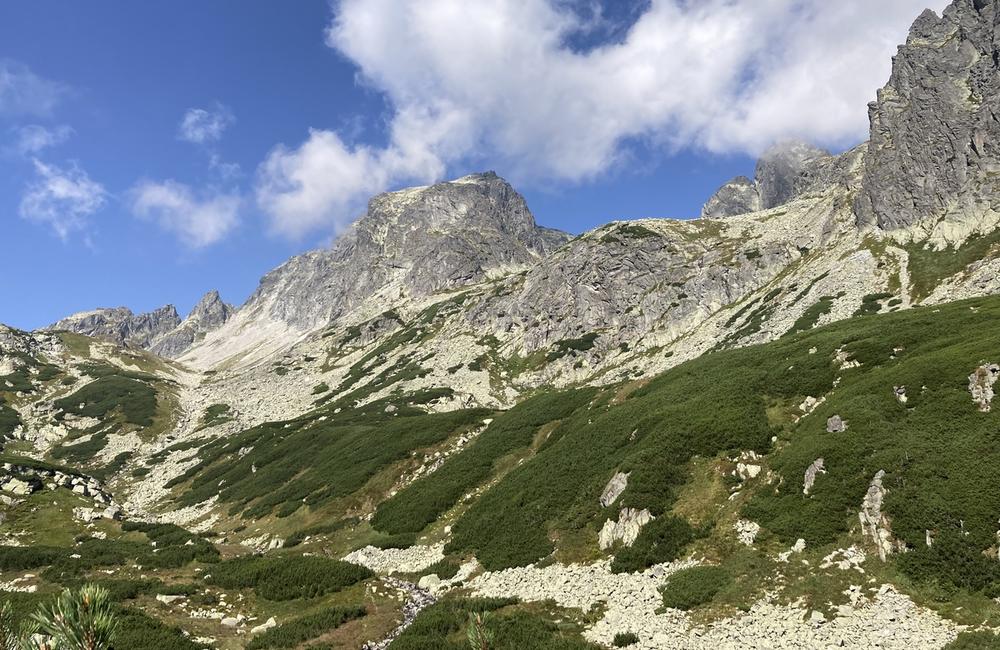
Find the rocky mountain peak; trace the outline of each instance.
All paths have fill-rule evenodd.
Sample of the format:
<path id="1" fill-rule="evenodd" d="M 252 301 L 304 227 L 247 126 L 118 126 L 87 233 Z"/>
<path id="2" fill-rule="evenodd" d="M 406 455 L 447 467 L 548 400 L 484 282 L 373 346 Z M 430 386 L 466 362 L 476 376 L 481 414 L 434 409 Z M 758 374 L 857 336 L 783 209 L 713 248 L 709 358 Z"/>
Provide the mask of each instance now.
<path id="1" fill-rule="evenodd" d="M 120 345 L 130 345 L 147 348 L 161 336 L 177 326 L 181 321 L 174 305 L 166 305 L 151 312 L 136 314 L 126 307 L 108 308 L 100 308 L 89 311 L 76 313 L 53 324 L 45 329 L 54 330 L 65 330 L 111 341 Z"/>
<path id="2" fill-rule="evenodd" d="M 454 290 L 530 266 L 571 238 L 568 234 L 538 226 L 523 197 L 507 181 L 491 171 L 440 183 L 379 194 L 369 201 L 367 212 L 329 248 L 298 255 L 264 276 L 257 290 L 233 319 L 206 343 L 206 348 L 192 352 L 191 362 L 208 363 L 251 349 L 263 350 L 288 343 L 337 319 L 363 320 L 377 315 L 397 304 L 417 302 L 438 292 Z"/>
<path id="3" fill-rule="evenodd" d="M 728 217 L 776 207 L 786 203 L 816 184 L 830 180 L 828 172 L 836 159 L 827 151 L 804 142 L 789 140 L 777 143 L 766 150 L 757 162 L 753 181 L 744 176 L 738 176 L 725 184 L 707 201 L 700 216 L 708 218 Z"/>
<path id="4" fill-rule="evenodd" d="M 862 190 L 856 200 L 855 209 L 859 225 L 892 230 L 927 222 L 945 230 L 943 236 L 962 237 L 974 231 L 991 228 L 1000 218 L 996 197 L 1000 186 L 1000 74 L 1000 4 L 995 0 L 955 0 L 940 16 L 927 10 L 914 21 L 906 43 L 894 58 L 891 76 L 869 108 L 871 131 Z"/>
<path id="5" fill-rule="evenodd" d="M 203 296 L 187 316 L 186 321 L 197 321 L 201 326 L 213 329 L 224 323 L 232 314 L 235 308 L 223 301 L 217 290 L 211 290 Z"/>

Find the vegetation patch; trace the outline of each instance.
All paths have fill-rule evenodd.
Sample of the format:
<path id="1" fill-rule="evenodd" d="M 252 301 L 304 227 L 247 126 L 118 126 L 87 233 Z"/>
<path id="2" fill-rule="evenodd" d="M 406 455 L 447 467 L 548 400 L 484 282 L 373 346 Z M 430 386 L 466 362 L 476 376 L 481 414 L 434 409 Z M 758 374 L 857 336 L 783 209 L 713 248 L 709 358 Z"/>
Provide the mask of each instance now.
<path id="1" fill-rule="evenodd" d="M 835 298 L 832 296 L 822 296 L 818 302 L 807 309 L 795 322 L 789 332 L 791 334 L 812 329 L 818 322 L 822 316 L 830 312 Z"/>
<path id="2" fill-rule="evenodd" d="M 498 460 L 511 453 L 529 446 L 540 427 L 549 422 L 565 417 L 592 399 L 596 391 L 586 390 L 552 392 L 528 399 L 508 411 L 497 416 L 487 429 L 459 454 L 450 458 L 437 471 L 414 482 L 380 505 L 372 521 L 373 527 L 388 533 L 418 533 L 457 503 L 463 495 L 487 479 L 491 474 Z"/>
<path id="3" fill-rule="evenodd" d="M 390 650 L 467 650 L 471 647 L 487 647 L 491 650 L 596 650 L 600 647 L 582 640 L 579 628 L 575 626 L 561 626 L 541 615 L 513 607 L 517 601 L 509 599 L 445 599 L 423 610 L 409 627 L 389 646 Z M 473 637 L 481 642 L 470 646 Z"/>
<path id="4" fill-rule="evenodd" d="M 708 603 L 722 590 L 732 582 L 732 577 L 726 569 L 718 566 L 698 566 L 678 571 L 670 576 L 667 583 L 661 590 L 664 607 L 685 610 L 689 610 Z"/>
<path id="5" fill-rule="evenodd" d="M 116 409 L 120 410 L 126 422 L 145 427 L 152 426 L 156 408 L 156 391 L 147 382 L 120 375 L 103 376 L 84 386 L 68 396 L 54 401 L 54 406 L 64 412 L 87 417 L 102 418 Z"/>
<path id="6" fill-rule="evenodd" d="M 346 562 L 313 556 L 279 557 L 255 556 L 224 561 L 214 566 L 205 582 L 227 589 L 242 589 L 253 588 L 260 597 L 270 600 L 283 601 L 301 598 L 313 598 L 337 591 L 373 576 L 372 572 L 364 567 Z"/>
<path id="7" fill-rule="evenodd" d="M 297 618 L 273 628 L 256 637 L 246 646 L 247 650 L 265 650 L 275 648 L 298 648 L 302 643 L 320 636 L 337 628 L 349 621 L 360 618 L 366 615 L 365 607 L 331 607 L 318 613 Z"/>
<path id="8" fill-rule="evenodd" d="M 335 498 L 347 496 L 359 489 L 380 470 L 409 456 L 415 450 L 434 445 L 481 422 L 490 412 L 482 408 L 430 414 L 411 407 L 398 407 L 394 413 L 386 413 L 387 401 L 369 404 L 365 409 L 348 409 L 339 414 L 330 411 L 316 412 L 291 421 L 266 423 L 235 435 L 217 439 L 202 447 L 198 454 L 202 460 L 168 485 L 178 485 L 190 479 L 192 485 L 178 497 L 181 504 L 194 505 L 219 494 L 220 500 L 234 504 L 234 511 L 256 518 L 270 514 L 278 507 L 316 506 Z"/>

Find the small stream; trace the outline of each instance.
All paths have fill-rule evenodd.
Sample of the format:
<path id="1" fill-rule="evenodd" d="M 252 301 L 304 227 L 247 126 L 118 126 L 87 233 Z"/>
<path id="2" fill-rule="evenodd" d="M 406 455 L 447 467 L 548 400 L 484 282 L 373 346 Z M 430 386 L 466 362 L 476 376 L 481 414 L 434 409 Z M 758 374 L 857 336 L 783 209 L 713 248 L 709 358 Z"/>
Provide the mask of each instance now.
<path id="1" fill-rule="evenodd" d="M 420 588 L 415 584 L 387 576 L 383 582 L 396 589 L 407 593 L 407 599 L 403 606 L 403 622 L 381 640 L 368 642 L 363 645 L 361 650 L 385 650 L 415 619 L 422 610 L 436 602 L 437 598 L 428 591 Z"/>

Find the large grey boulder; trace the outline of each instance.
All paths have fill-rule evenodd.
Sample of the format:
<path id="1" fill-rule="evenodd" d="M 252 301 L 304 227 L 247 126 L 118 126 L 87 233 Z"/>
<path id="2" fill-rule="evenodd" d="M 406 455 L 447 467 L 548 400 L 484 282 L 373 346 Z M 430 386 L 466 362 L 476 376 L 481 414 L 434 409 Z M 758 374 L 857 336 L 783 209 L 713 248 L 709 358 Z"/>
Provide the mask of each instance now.
<path id="1" fill-rule="evenodd" d="M 869 108 L 871 131 L 862 190 L 856 199 L 855 210 L 859 225 L 893 229 L 904 228 L 928 220 L 973 223 L 1000 209 L 1000 4 L 995 0 L 955 0 L 940 17 L 928 9 L 915 20 L 906 42 L 894 57 L 891 77 Z"/>

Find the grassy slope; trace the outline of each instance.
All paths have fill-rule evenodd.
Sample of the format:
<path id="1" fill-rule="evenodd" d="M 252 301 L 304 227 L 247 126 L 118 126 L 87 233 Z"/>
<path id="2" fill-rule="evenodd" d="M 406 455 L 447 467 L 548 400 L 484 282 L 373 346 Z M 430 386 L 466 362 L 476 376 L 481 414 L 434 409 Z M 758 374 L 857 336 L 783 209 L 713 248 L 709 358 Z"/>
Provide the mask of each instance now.
<path id="1" fill-rule="evenodd" d="M 743 512 L 784 544 L 802 537 L 811 545 L 831 543 L 857 528 L 857 511 L 873 474 L 885 469 L 886 505 L 896 536 L 915 551 L 898 560 L 900 569 L 917 581 L 935 581 L 957 588 L 992 594 L 1000 583 L 995 557 L 1000 492 L 996 470 L 1000 451 L 994 443 L 1000 415 L 978 412 L 967 390 L 969 374 L 980 364 L 1000 357 L 1000 332 L 985 326 L 1000 316 L 1000 298 L 987 298 L 879 316 L 857 318 L 784 338 L 766 345 L 711 354 L 670 370 L 617 405 L 601 399 L 566 419 L 542 451 L 485 494 L 456 525 L 452 551 L 474 553 L 490 568 L 530 563 L 549 555 L 557 539 L 581 529 L 595 529 L 622 506 L 648 507 L 655 514 L 669 513 L 689 479 L 689 461 L 752 450 L 768 454 L 767 462 L 779 477 L 769 489 L 756 489 Z M 678 552 L 672 536 L 650 525 L 637 542 L 641 564 L 668 559 Z M 604 512 L 596 501 L 606 481 L 617 471 L 632 471 L 628 488 L 618 503 Z M 828 398 L 815 413 L 797 422 L 789 421 L 787 405 L 800 403 L 808 395 Z M 805 467 L 823 457 L 828 472 L 820 476 L 810 496 L 801 493 Z M 824 431 L 827 417 L 837 413 L 849 422 L 848 431 L 833 435 Z M 841 371 L 835 361 L 837 349 L 844 349 L 861 367 Z M 894 386 L 906 386 L 908 401 L 903 405 L 894 398 Z M 939 541 L 929 551 L 923 542 L 928 529 Z M 708 525 L 695 526 L 694 535 L 708 534 Z M 988 562 L 983 552 L 995 553 Z"/>

